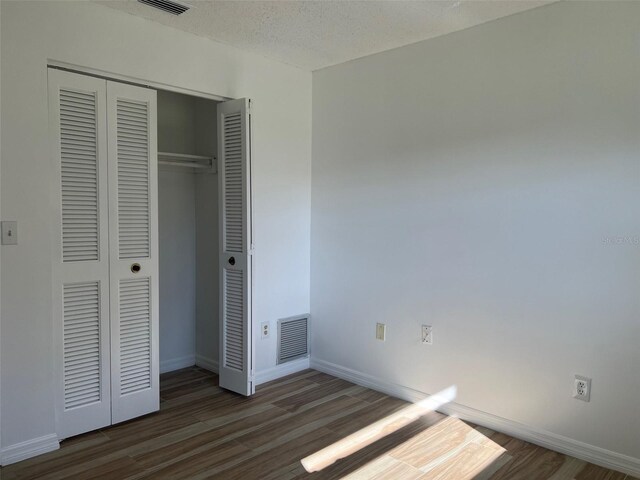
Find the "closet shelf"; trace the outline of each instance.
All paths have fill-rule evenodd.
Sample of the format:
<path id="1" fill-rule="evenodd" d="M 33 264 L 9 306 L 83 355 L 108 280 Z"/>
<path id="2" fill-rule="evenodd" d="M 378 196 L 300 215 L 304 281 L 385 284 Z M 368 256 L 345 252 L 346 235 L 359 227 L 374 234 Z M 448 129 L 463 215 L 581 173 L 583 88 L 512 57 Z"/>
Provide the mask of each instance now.
<path id="1" fill-rule="evenodd" d="M 216 173 L 216 166 L 215 157 L 211 157 L 178 153 L 162 152 L 158 152 L 158 163 L 161 165 L 167 165 L 207 170 L 212 173 Z"/>

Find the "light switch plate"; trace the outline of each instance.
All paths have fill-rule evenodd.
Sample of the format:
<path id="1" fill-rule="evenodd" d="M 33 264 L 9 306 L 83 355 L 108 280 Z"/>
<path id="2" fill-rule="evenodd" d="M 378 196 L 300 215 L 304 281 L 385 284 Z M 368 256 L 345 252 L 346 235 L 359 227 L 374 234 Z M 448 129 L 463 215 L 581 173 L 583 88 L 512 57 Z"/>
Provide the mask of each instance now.
<path id="1" fill-rule="evenodd" d="M 1 221 L 1 227 L 2 245 L 16 245 L 18 241 L 17 232 L 17 221 Z"/>

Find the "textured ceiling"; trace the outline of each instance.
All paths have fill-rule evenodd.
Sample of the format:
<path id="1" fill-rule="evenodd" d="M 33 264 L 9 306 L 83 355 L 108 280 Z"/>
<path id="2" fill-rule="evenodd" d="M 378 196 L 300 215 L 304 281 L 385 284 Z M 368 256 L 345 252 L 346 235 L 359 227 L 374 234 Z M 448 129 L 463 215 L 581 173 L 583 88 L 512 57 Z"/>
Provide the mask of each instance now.
<path id="1" fill-rule="evenodd" d="M 541 0 L 444 0 L 402 1 L 353 0 L 347 1 L 317 0 L 298 1 L 186 0 L 193 8 L 178 17 L 131 0 L 98 0 L 98 3 L 243 49 L 309 70 L 313 70 L 453 32 L 552 2 Z"/>

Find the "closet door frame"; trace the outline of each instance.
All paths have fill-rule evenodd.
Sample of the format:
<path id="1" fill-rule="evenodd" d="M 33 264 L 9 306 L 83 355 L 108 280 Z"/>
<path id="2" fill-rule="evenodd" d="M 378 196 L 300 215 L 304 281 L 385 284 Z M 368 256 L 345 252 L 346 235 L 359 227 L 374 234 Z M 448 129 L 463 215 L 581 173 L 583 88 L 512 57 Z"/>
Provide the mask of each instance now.
<path id="1" fill-rule="evenodd" d="M 169 84 L 116 73 L 108 72 L 102 70 L 58 60 L 50 59 L 47 63 L 49 75 L 67 74 L 105 82 L 110 81 L 177 93 L 194 96 L 219 102 L 224 102 L 232 99 L 228 97 Z M 61 278 L 58 266 L 58 260 L 61 256 L 61 248 L 59 244 L 58 224 L 54 224 L 52 232 L 53 246 L 52 252 L 53 272 L 53 287 L 54 302 L 52 315 L 54 327 L 54 350 L 57 356 L 62 350 L 62 343 L 58 338 L 62 330 L 61 317 L 62 308 L 57 299 L 62 297 L 59 284 Z M 246 339 L 251 346 L 248 359 L 250 367 L 250 374 L 253 379 L 255 353 L 253 343 L 253 326 L 251 322 L 250 329 L 246 334 Z M 53 180 L 54 184 L 52 200 L 54 205 L 59 201 L 59 182 L 60 168 L 57 164 L 53 169 Z M 59 383 L 56 387 L 55 401 L 57 406 L 63 400 L 59 392 Z M 50 124 L 51 149 L 58 141 L 53 135 Z M 54 361 L 54 370 L 56 378 L 61 378 L 61 373 Z M 253 290 L 253 262 L 249 261 L 251 272 L 251 290 Z M 249 314 L 253 319 L 253 302 L 250 300 L 248 307 Z M 52 94 L 49 86 L 49 99 L 50 105 L 49 112 L 50 120 L 52 115 L 51 100 Z M 157 188 L 157 163 L 153 178 Z M 220 351 L 218 360 L 220 365 L 222 364 L 222 351 Z M 218 223 L 218 229 L 223 230 L 221 217 Z M 61 433 L 58 428 L 58 438 L 66 438 Z M 249 192 L 251 195 L 251 182 L 249 173 Z M 61 425 L 56 414 L 56 426 Z M 154 140 L 153 146 L 157 153 L 157 145 Z M 249 228 L 252 228 L 252 217 L 249 221 Z M 253 243 L 249 252 L 253 255 Z M 110 315 L 107 296 L 107 311 Z M 106 104 L 101 111 L 106 112 Z M 158 370 L 160 362 L 155 362 Z M 222 293 L 222 284 L 218 289 Z M 154 377 L 159 380 L 159 373 Z M 59 221 L 59 216 L 53 216 Z M 102 248 L 108 248 L 107 244 Z M 218 320 L 222 323 L 222 319 Z"/>

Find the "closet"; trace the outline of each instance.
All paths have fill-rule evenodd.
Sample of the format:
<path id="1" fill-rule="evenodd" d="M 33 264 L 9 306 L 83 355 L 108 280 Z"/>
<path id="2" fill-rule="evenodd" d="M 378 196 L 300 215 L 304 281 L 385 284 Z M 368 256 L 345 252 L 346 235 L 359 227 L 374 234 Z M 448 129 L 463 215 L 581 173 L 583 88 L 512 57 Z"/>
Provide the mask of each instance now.
<path id="1" fill-rule="evenodd" d="M 159 407 L 159 376 L 161 365 L 166 371 L 200 362 L 219 370 L 221 387 L 246 395 L 253 394 L 251 319 L 252 269 L 250 165 L 250 116 L 248 99 L 218 102 L 51 68 L 48 72 L 49 92 L 49 119 L 52 159 L 52 235 L 54 350 L 54 374 L 57 435 L 62 439 L 156 411 Z"/>
<path id="2" fill-rule="evenodd" d="M 160 302 L 160 369 L 162 373 L 197 364 L 209 369 L 217 369 L 218 358 L 219 296 L 218 200 L 216 107 L 218 102 L 202 98 L 165 91 L 158 91 L 158 174 Z"/>

